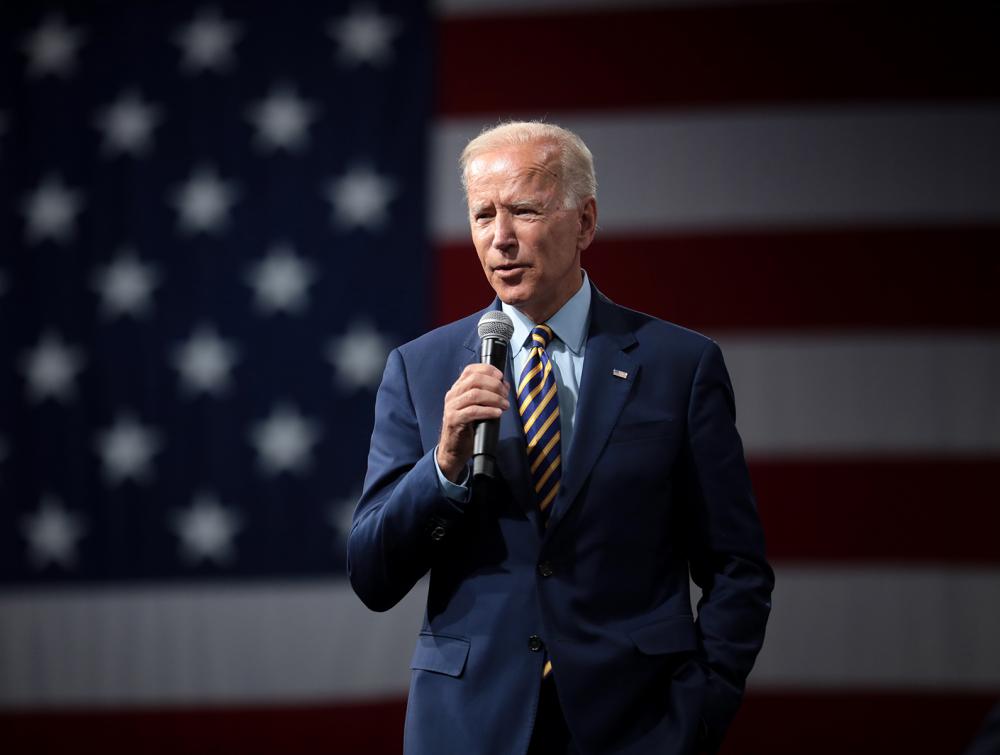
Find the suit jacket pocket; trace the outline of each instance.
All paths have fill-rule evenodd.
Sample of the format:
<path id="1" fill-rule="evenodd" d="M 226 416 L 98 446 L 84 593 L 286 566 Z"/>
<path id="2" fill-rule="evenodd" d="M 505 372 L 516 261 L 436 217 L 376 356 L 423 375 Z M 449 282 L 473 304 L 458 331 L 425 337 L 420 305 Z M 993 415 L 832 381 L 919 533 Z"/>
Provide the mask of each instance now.
<path id="1" fill-rule="evenodd" d="M 685 615 L 681 615 L 659 620 L 642 626 L 630 631 L 629 636 L 639 651 L 647 655 L 658 655 L 694 651 L 698 646 L 698 637 L 692 617 Z"/>
<path id="2" fill-rule="evenodd" d="M 672 419 L 665 419 L 645 422 L 622 424 L 615 427 L 608 441 L 609 445 L 611 444 L 654 439 L 668 436 L 676 430 L 676 422 Z"/>
<path id="3" fill-rule="evenodd" d="M 444 674 L 455 677 L 461 676 L 465 666 L 470 648 L 470 641 L 465 638 L 422 632 L 419 636 L 411 663 L 411 669 L 428 671 Z"/>

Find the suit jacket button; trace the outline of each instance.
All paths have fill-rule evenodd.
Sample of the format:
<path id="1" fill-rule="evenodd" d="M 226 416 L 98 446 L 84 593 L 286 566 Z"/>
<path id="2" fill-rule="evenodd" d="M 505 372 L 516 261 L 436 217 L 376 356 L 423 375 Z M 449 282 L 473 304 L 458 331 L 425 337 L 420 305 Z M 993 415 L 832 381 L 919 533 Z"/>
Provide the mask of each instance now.
<path id="1" fill-rule="evenodd" d="M 542 650 L 544 646 L 544 644 L 539 636 L 535 635 L 531 635 L 529 638 L 528 643 L 529 650 L 532 652 L 538 652 Z"/>
<path id="2" fill-rule="evenodd" d="M 555 570 L 551 562 L 549 561 L 543 561 L 538 566 L 538 570 L 539 574 L 543 577 L 549 577 L 553 575 Z"/>
<path id="3" fill-rule="evenodd" d="M 445 527 L 441 525 L 437 525 L 431 529 L 430 534 L 431 539 L 437 542 L 442 540 L 446 536 L 446 531 Z"/>

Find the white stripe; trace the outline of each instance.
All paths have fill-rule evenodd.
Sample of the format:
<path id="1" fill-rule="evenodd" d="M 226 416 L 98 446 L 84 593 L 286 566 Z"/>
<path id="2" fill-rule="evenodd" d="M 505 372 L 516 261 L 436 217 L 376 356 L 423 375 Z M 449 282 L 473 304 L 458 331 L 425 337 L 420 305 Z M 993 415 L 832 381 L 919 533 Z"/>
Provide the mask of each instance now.
<path id="1" fill-rule="evenodd" d="M 580 133 L 594 154 L 598 180 L 599 227 L 609 233 L 775 226 L 1000 222 L 1000 107 L 940 105 L 921 107 L 840 107 L 790 108 L 560 117 L 556 114 L 524 114 L 530 117 L 545 116 Z M 432 149 L 432 231 L 437 241 L 468 239 L 468 222 L 458 178 L 457 159 L 466 141 L 492 120 L 485 118 L 443 120 L 434 131 Z"/>
<path id="2" fill-rule="evenodd" d="M 0 594 L 0 707 L 79 705 L 118 706 L 357 698 L 400 694 L 408 685 L 410 658 L 423 614 L 425 588 L 420 586 L 389 614 L 374 614 L 363 607 L 344 580 L 321 583 L 250 586 L 194 586 L 90 591 L 75 589 Z"/>
<path id="3" fill-rule="evenodd" d="M 749 688 L 782 687 L 881 687 L 977 689 L 1000 689 L 1000 571 L 899 568 L 786 568 L 778 570 L 771 617 L 764 647 L 750 680 Z"/>
<path id="4" fill-rule="evenodd" d="M 422 582 L 400 606 L 385 615 L 365 610 L 342 581 L 325 584 L 135 590 L 6 594 L 0 597 L 0 707 L 116 706 L 328 700 L 404 694 L 426 588 Z M 796 568 L 778 569 L 773 611 L 765 646 L 751 679 L 751 687 L 929 687 L 975 689 L 1000 686 L 1000 570 Z"/>
<path id="5" fill-rule="evenodd" d="M 831 336 L 728 336 L 719 338 L 736 393 L 737 422 L 749 456 L 767 456 L 905 453 L 956 454 L 1000 453 L 1000 401 L 996 400 L 1000 377 L 1000 336 L 952 333 L 932 335 L 875 334 Z"/>

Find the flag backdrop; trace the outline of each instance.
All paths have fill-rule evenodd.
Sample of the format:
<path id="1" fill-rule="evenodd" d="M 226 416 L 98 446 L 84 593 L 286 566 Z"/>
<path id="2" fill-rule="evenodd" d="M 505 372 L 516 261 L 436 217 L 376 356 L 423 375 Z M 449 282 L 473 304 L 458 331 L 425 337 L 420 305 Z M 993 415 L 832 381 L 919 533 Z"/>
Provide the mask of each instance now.
<path id="1" fill-rule="evenodd" d="M 0 5 L 0 741 L 3 752 L 399 752 L 409 655 L 422 610 L 421 588 L 386 615 L 368 614 L 343 580 L 345 532 L 363 474 L 374 394 L 389 347 L 483 306 L 491 297 L 468 241 L 456 163 L 463 142 L 499 117 L 544 117 L 578 131 L 596 153 L 600 233 L 583 261 L 594 281 L 614 299 L 718 338 L 734 378 L 738 415 L 777 577 L 773 621 L 725 753 L 959 752 L 1000 692 L 1000 161 L 1000 81 L 994 73 L 998 11 L 989 4 L 882 4 L 443 0 L 429 9 L 413 2 L 7 2 Z"/>

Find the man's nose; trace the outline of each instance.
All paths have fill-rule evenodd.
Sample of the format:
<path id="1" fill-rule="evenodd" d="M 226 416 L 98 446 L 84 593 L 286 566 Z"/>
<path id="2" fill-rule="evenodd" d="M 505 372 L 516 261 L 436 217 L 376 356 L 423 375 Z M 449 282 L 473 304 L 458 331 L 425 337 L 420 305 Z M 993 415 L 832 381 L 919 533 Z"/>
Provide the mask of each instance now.
<path id="1" fill-rule="evenodd" d="M 494 235 L 493 246 L 502 251 L 509 251 L 516 248 L 517 242 L 513 224 L 513 219 L 509 213 L 501 212 L 496 215 L 494 222 Z"/>

